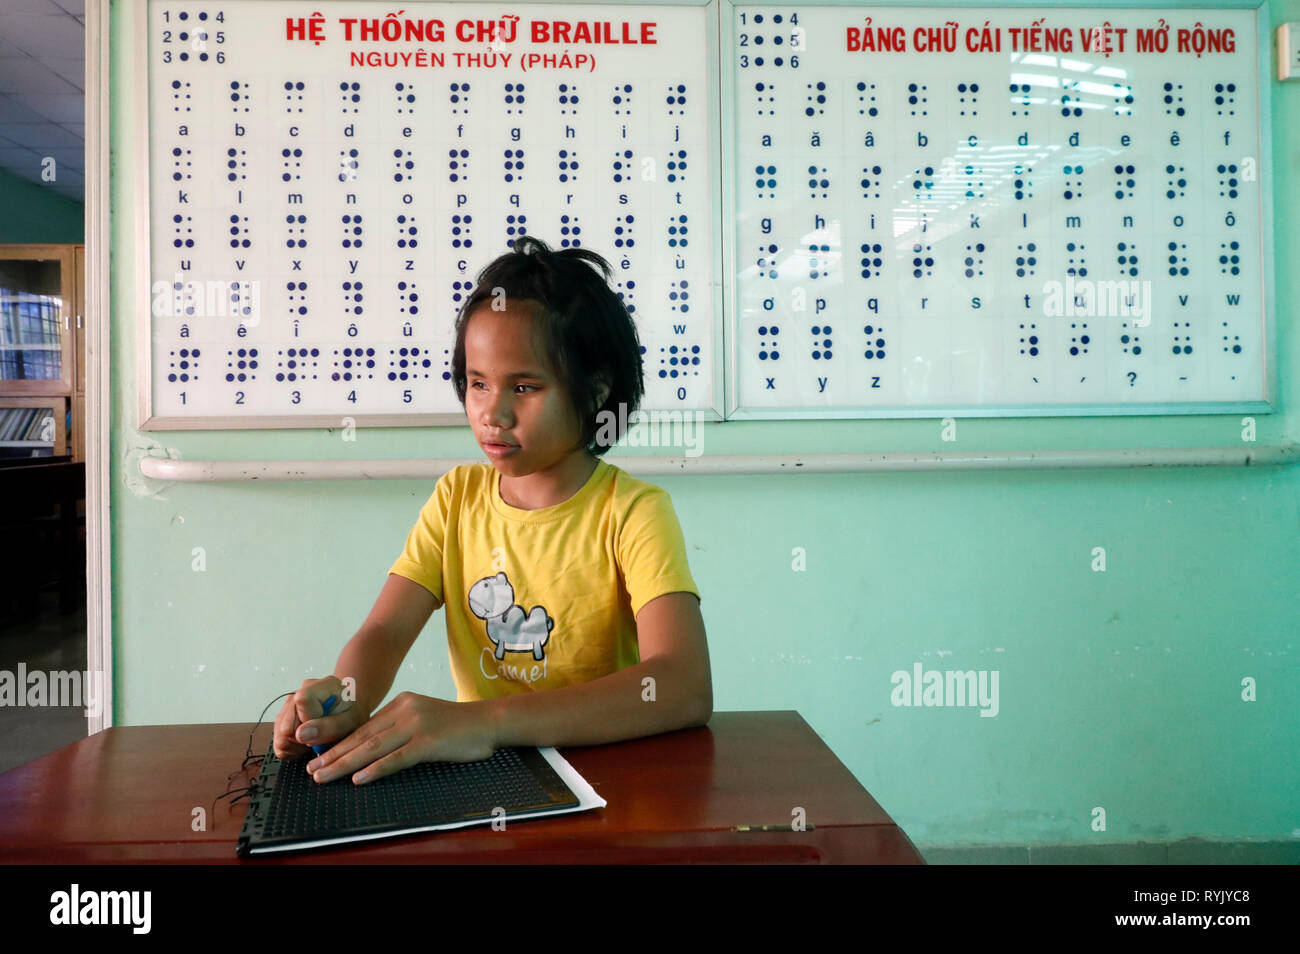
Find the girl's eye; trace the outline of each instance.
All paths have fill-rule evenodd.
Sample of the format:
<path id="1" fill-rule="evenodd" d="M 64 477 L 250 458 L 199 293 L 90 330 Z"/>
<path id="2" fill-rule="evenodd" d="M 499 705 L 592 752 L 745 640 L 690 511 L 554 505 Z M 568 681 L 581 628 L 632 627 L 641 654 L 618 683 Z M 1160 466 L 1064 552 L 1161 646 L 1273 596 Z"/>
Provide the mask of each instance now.
<path id="1" fill-rule="evenodd" d="M 486 386 L 486 382 L 480 380 L 470 381 L 468 387 L 472 389 L 477 389 L 481 386 L 485 388 Z M 516 389 L 538 390 L 540 386 L 528 384 L 516 384 Z"/>

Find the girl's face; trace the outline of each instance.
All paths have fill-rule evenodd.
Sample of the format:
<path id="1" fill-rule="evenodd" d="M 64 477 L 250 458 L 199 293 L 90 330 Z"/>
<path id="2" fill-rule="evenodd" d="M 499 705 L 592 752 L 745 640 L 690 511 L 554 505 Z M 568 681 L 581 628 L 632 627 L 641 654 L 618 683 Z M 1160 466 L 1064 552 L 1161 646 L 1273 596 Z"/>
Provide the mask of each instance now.
<path id="1" fill-rule="evenodd" d="M 466 414 L 478 442 L 502 476 L 517 477 L 547 471 L 587 452 L 575 447 L 581 436 L 581 424 L 564 387 L 544 357 L 536 351 L 532 337 L 532 317 L 523 303 L 509 302 L 505 311 L 494 311 L 487 304 L 473 311 L 465 332 Z"/>

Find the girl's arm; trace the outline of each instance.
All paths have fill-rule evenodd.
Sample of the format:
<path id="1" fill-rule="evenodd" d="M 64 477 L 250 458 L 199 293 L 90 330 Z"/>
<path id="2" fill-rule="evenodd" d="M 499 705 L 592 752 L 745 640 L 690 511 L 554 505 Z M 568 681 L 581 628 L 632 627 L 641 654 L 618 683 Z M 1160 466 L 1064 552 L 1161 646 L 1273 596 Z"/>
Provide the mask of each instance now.
<path id="1" fill-rule="evenodd" d="M 690 592 L 667 593 L 645 604 L 636 618 L 641 663 L 583 684 L 558 689 L 505 696 L 481 703 L 492 725 L 496 745 L 556 746 L 602 744 L 706 724 L 713 714 L 711 675 L 705 630 L 698 599 Z"/>
<path id="2" fill-rule="evenodd" d="M 334 693 L 332 680 L 308 680 L 286 702 L 275 722 L 274 735 L 275 754 L 282 759 L 294 758 L 306 751 L 306 743 L 331 742 L 347 736 L 368 720 L 388 692 L 403 659 L 437 605 L 435 597 L 421 585 L 391 573 L 368 617 L 342 651 L 336 664 L 334 675 L 339 681 L 353 678 L 357 697 L 333 715 L 312 717 L 312 713 L 319 712 L 326 696 Z M 299 739 L 304 731 L 313 734 Z"/>
<path id="3" fill-rule="evenodd" d="M 460 704 L 403 692 L 350 735 L 306 765 L 318 783 L 350 775 L 355 784 L 364 784 L 422 761 L 473 761 L 489 757 L 496 748 L 513 745 L 548 746 L 602 744 L 706 724 L 712 714 L 711 677 L 704 626 L 697 598 L 690 592 L 673 592 L 645 603 L 636 619 L 642 663 L 576 686 Z M 397 663 L 385 671 L 379 696 L 366 695 L 369 704 L 383 698 Z"/>
<path id="4" fill-rule="evenodd" d="M 390 574 L 368 617 L 354 636 L 343 649 L 337 661 L 334 674 L 341 679 L 350 676 L 355 679 L 357 703 L 368 716 L 377 708 L 389 691 L 404 658 L 438 604 L 433 595 L 421 585 L 396 574 Z"/>

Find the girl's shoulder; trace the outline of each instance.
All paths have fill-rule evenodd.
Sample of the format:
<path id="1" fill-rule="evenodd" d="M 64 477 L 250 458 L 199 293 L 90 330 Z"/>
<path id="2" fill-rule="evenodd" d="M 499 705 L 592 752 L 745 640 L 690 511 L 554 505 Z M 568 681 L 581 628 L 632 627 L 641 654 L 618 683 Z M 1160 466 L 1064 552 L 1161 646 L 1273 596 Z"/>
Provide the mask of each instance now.
<path id="1" fill-rule="evenodd" d="M 608 477 L 610 493 L 615 510 L 625 513 L 636 510 L 672 508 L 670 495 L 664 488 L 648 480 L 636 477 L 615 465 L 603 462 L 609 468 Z"/>
<path id="2" fill-rule="evenodd" d="M 460 488 L 487 484 L 493 471 L 491 464 L 484 462 L 473 462 L 457 465 L 448 470 L 439 480 L 439 485 L 446 483 L 449 487 Z"/>
<path id="3" fill-rule="evenodd" d="M 439 478 L 427 504 L 445 511 L 455 503 L 490 491 L 493 468 L 487 463 L 475 462 L 453 466 Z"/>

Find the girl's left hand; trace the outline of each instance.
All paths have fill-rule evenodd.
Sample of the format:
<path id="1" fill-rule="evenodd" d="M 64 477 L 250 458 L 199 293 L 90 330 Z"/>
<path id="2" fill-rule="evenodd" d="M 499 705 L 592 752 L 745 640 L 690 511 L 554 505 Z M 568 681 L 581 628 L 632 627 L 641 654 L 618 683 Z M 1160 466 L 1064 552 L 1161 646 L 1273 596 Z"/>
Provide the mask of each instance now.
<path id="1" fill-rule="evenodd" d="M 466 762 L 489 758 L 497 747 L 494 730 L 486 709 L 481 703 L 456 703 L 403 691 L 391 702 L 373 714 L 369 721 L 307 764 L 307 769 L 320 784 L 351 775 L 355 784 L 369 782 L 423 761 Z"/>

